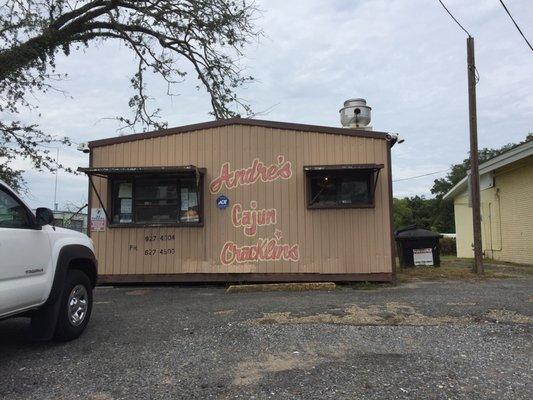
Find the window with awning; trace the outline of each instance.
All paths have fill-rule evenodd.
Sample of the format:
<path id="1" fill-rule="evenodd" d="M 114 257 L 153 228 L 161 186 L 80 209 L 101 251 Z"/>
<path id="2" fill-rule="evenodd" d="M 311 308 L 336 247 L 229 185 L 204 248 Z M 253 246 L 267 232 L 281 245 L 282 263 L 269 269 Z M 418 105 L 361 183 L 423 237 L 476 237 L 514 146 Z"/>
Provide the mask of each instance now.
<path id="1" fill-rule="evenodd" d="M 147 226 L 197 226 L 203 224 L 203 177 L 206 170 L 191 166 L 181 166 L 179 167 L 156 167 L 136 168 L 132 167 L 116 168 L 80 168 L 79 171 L 84 172 L 88 175 L 92 186 L 105 212 L 111 227 L 136 225 Z M 107 179 L 109 183 L 109 199 L 108 204 L 102 204 L 100 195 L 92 183 L 92 177 L 96 176 Z"/>
<path id="2" fill-rule="evenodd" d="M 349 165 L 334 165 L 308 166 L 304 167 L 307 188 L 306 192 L 307 202 L 307 207 L 311 209 L 344 208 L 365 208 L 374 207 L 374 195 L 379 171 L 383 168 L 383 164 L 354 164 Z"/>

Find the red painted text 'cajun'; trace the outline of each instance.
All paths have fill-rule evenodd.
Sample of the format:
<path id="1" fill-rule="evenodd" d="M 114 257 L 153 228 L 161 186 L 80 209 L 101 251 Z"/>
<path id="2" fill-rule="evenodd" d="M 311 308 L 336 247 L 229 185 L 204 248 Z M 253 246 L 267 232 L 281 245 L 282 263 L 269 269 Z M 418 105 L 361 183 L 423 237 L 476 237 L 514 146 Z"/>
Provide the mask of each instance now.
<path id="1" fill-rule="evenodd" d="M 257 209 L 257 201 L 250 201 L 250 209 L 243 209 L 242 205 L 238 203 L 232 207 L 232 225 L 236 228 L 242 227 L 245 236 L 256 236 L 258 227 L 261 226 L 275 225 L 277 222 L 277 213 L 276 209 Z"/>

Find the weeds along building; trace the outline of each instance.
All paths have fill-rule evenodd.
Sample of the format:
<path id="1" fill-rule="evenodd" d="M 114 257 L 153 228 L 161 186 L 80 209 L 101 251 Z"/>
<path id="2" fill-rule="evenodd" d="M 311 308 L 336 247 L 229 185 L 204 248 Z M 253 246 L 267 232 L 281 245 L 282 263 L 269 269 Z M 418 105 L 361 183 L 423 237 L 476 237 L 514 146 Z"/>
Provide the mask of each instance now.
<path id="1" fill-rule="evenodd" d="M 89 176 L 90 235 L 94 242 L 99 263 L 100 282 L 293 281 L 390 281 L 394 278 L 391 212 L 392 201 L 390 151 L 397 138 L 368 129 L 370 109 L 362 99 L 346 101 L 341 113 L 345 125 L 356 128 L 338 128 L 237 118 L 196 124 L 153 132 L 117 137 L 90 142 L 90 167 L 79 169 Z"/>

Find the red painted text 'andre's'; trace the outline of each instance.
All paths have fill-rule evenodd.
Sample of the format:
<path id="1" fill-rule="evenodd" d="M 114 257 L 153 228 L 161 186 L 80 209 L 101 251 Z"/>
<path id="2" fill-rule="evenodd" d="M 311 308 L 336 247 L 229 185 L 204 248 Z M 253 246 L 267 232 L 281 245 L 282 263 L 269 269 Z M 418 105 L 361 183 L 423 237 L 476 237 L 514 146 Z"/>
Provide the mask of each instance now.
<path id="1" fill-rule="evenodd" d="M 244 185 L 250 185 L 255 183 L 259 180 L 266 183 L 274 181 L 278 179 L 290 179 L 292 175 L 292 166 L 290 161 L 285 160 L 284 155 L 278 155 L 276 164 L 266 165 L 257 158 L 254 159 L 250 167 L 232 170 L 229 162 L 223 163 L 220 170 L 219 176 L 212 180 L 210 184 L 210 192 L 214 194 L 218 193 L 224 185 L 228 189 L 232 189 Z"/>

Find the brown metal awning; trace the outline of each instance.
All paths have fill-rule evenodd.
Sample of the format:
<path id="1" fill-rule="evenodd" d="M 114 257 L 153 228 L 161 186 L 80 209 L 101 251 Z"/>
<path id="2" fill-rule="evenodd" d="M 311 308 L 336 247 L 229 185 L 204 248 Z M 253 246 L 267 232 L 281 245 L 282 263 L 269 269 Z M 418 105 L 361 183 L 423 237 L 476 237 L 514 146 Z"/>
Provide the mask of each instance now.
<path id="1" fill-rule="evenodd" d="M 372 194 L 374 197 L 379 176 L 380 170 L 384 168 L 384 164 L 344 164 L 340 165 L 328 165 L 308 166 L 304 166 L 304 172 L 311 171 L 372 171 L 374 178 L 372 188 Z"/>
<path id="2" fill-rule="evenodd" d="M 78 171 L 85 173 L 90 176 L 95 176 L 103 178 L 108 178 L 109 176 L 122 175 L 132 175 L 155 174 L 173 174 L 188 173 L 186 172 L 205 174 L 206 170 L 205 168 L 199 168 L 193 165 L 186 165 L 184 166 L 166 166 L 144 167 L 100 167 L 78 168 Z"/>
<path id="3" fill-rule="evenodd" d="M 384 168 L 384 164 L 343 164 L 341 165 L 326 165 L 308 166 L 304 166 L 304 171 L 318 171 L 339 170 L 370 170 L 377 171 Z"/>
<path id="4" fill-rule="evenodd" d="M 118 176 L 161 174 L 183 174 L 190 173 L 196 175 L 196 184 L 199 184 L 200 175 L 204 175 L 206 172 L 206 168 L 199 168 L 193 165 L 187 165 L 185 166 L 165 166 L 143 167 L 90 167 L 86 168 L 80 167 L 76 171 L 87 174 L 90 186 L 94 191 L 101 206 L 106 216 L 107 221 L 111 221 L 110 216 L 92 179 L 95 176 L 100 178 L 109 179 L 109 177 Z"/>

